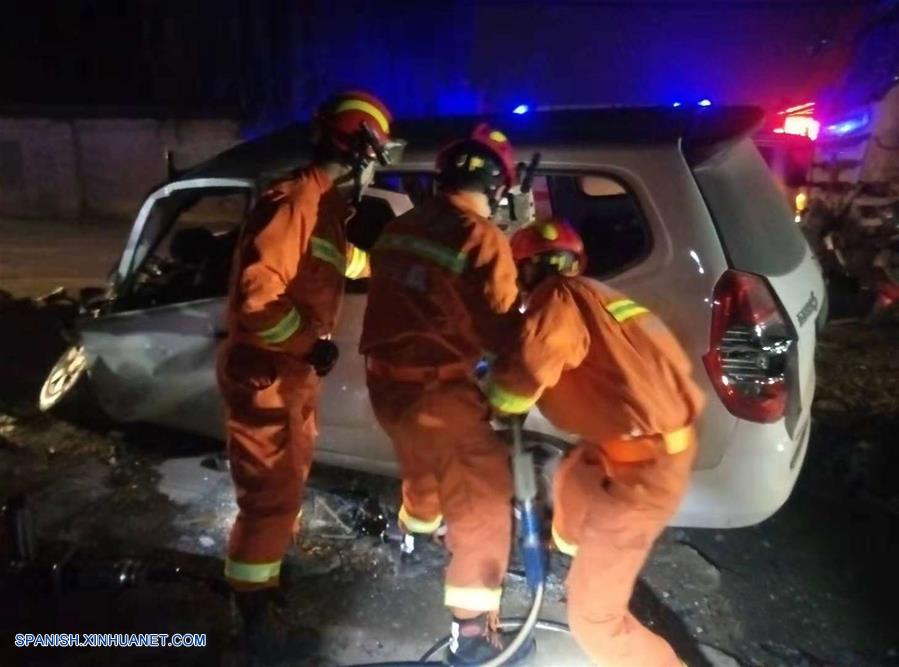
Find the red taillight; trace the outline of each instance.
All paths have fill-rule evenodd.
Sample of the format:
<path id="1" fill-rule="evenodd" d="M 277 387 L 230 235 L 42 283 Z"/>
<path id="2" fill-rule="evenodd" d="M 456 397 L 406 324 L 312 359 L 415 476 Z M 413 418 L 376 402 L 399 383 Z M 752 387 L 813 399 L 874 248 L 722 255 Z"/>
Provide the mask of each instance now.
<path id="1" fill-rule="evenodd" d="M 729 411 L 736 416 L 756 422 L 775 422 L 785 415 L 789 393 L 787 372 L 790 350 L 795 341 L 792 330 L 766 281 L 759 276 L 728 269 L 722 276 L 715 287 L 713 297 L 710 350 L 703 358 L 706 369 L 719 396 Z"/>

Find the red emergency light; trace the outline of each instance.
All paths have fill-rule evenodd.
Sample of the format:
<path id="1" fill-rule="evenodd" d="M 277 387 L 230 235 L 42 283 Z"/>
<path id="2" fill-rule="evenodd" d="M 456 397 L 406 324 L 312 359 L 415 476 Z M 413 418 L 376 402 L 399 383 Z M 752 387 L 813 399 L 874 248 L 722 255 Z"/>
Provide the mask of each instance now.
<path id="1" fill-rule="evenodd" d="M 813 117 L 815 102 L 809 102 L 804 104 L 791 107 L 777 113 L 780 123 L 773 129 L 773 133 L 807 137 L 814 142 L 818 138 L 821 128 L 820 122 Z"/>

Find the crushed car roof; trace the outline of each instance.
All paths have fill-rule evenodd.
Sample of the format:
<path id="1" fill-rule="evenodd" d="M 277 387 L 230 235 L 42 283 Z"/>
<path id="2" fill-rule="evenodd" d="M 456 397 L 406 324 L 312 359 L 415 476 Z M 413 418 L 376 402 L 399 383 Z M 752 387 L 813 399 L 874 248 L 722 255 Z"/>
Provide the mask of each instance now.
<path id="1" fill-rule="evenodd" d="M 515 146 L 538 147 L 542 145 L 564 146 L 650 144 L 683 142 L 685 149 L 709 146 L 744 136 L 757 128 L 763 116 L 761 109 L 752 106 L 690 107 L 617 107 L 582 109 L 540 110 L 520 115 L 513 114 L 400 120 L 395 124 L 395 135 L 408 141 L 406 164 L 430 164 L 437 149 L 449 141 L 466 134 L 479 122 L 485 121 L 507 133 Z M 308 125 L 298 123 L 264 136 L 246 141 L 180 174 L 177 178 L 226 177 L 255 178 L 263 174 L 289 170 L 302 164 L 309 154 Z"/>

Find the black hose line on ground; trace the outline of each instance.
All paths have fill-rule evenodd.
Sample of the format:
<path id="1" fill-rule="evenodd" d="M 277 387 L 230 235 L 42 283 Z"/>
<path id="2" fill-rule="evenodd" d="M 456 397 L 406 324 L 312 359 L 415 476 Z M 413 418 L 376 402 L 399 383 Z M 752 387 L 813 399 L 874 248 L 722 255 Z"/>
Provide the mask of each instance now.
<path id="1" fill-rule="evenodd" d="M 569 626 L 567 624 L 538 619 L 538 620 L 533 628 L 538 629 L 567 634 L 571 633 Z M 445 636 L 425 653 L 422 657 L 420 662 L 415 664 L 435 664 L 431 659 L 441 650 L 447 647 L 450 641 L 450 636 Z M 526 619 L 521 617 L 506 619 L 500 619 L 499 625 L 499 629 L 504 630 L 513 630 L 521 628 L 525 623 Z"/>
<path id="2" fill-rule="evenodd" d="M 355 665 L 351 667 L 415 667 L 441 665 L 446 663 L 432 660 L 435 655 L 447 647 L 451 639 L 449 634 L 434 644 L 418 661 L 402 661 L 371 663 Z M 534 627 L 536 629 L 567 634 L 571 632 L 567 624 L 538 619 Z M 525 625 L 527 619 L 522 617 L 517 617 L 506 619 L 500 619 L 499 630 L 514 630 L 519 629 Z"/>

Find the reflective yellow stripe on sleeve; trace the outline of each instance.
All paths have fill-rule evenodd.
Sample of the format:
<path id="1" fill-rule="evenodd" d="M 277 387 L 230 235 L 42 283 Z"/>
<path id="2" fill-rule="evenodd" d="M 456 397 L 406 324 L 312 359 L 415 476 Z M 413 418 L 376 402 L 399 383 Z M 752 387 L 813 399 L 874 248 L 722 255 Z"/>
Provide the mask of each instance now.
<path id="1" fill-rule="evenodd" d="M 364 274 L 368 266 L 369 260 L 368 253 L 355 246 L 352 246 L 350 258 L 346 266 L 344 273 L 347 278 L 352 279 L 358 278 Z"/>
<path id="2" fill-rule="evenodd" d="M 236 561 L 227 558 L 225 562 L 225 577 L 232 580 L 248 583 L 264 583 L 269 581 L 274 578 L 279 576 L 281 567 L 281 561 L 270 562 L 266 563 L 248 563 Z"/>
<path id="3" fill-rule="evenodd" d="M 471 611 L 487 612 L 499 610 L 502 592 L 502 588 L 470 587 L 457 587 L 446 585 L 444 602 L 445 606 L 458 608 Z"/>
<path id="4" fill-rule="evenodd" d="M 428 521 L 422 520 L 412 516 L 406 509 L 405 506 L 401 506 L 398 516 L 399 520 L 409 532 L 421 534 L 432 534 L 437 531 L 441 524 L 443 519 L 442 515 L 438 515 L 435 519 Z"/>
<path id="5" fill-rule="evenodd" d="M 621 323 L 635 316 L 649 312 L 649 310 L 633 301 L 629 299 L 622 299 L 606 304 L 605 308 L 617 322 Z"/>
<path id="6" fill-rule="evenodd" d="M 495 381 L 490 380 L 487 386 L 486 394 L 489 402 L 493 407 L 502 412 L 509 414 L 521 414 L 527 412 L 537 401 L 540 396 L 522 396 L 508 391 L 499 386 Z"/>
<path id="7" fill-rule="evenodd" d="M 311 254 L 315 257 L 330 264 L 335 267 L 339 274 L 344 275 L 347 269 L 346 258 L 330 241 L 313 235 L 310 240 Z"/>
<path id="8" fill-rule="evenodd" d="M 300 315 L 296 308 L 293 308 L 276 324 L 272 327 L 263 331 L 257 332 L 257 335 L 269 344 L 276 344 L 284 342 L 298 330 L 302 324 Z"/>

